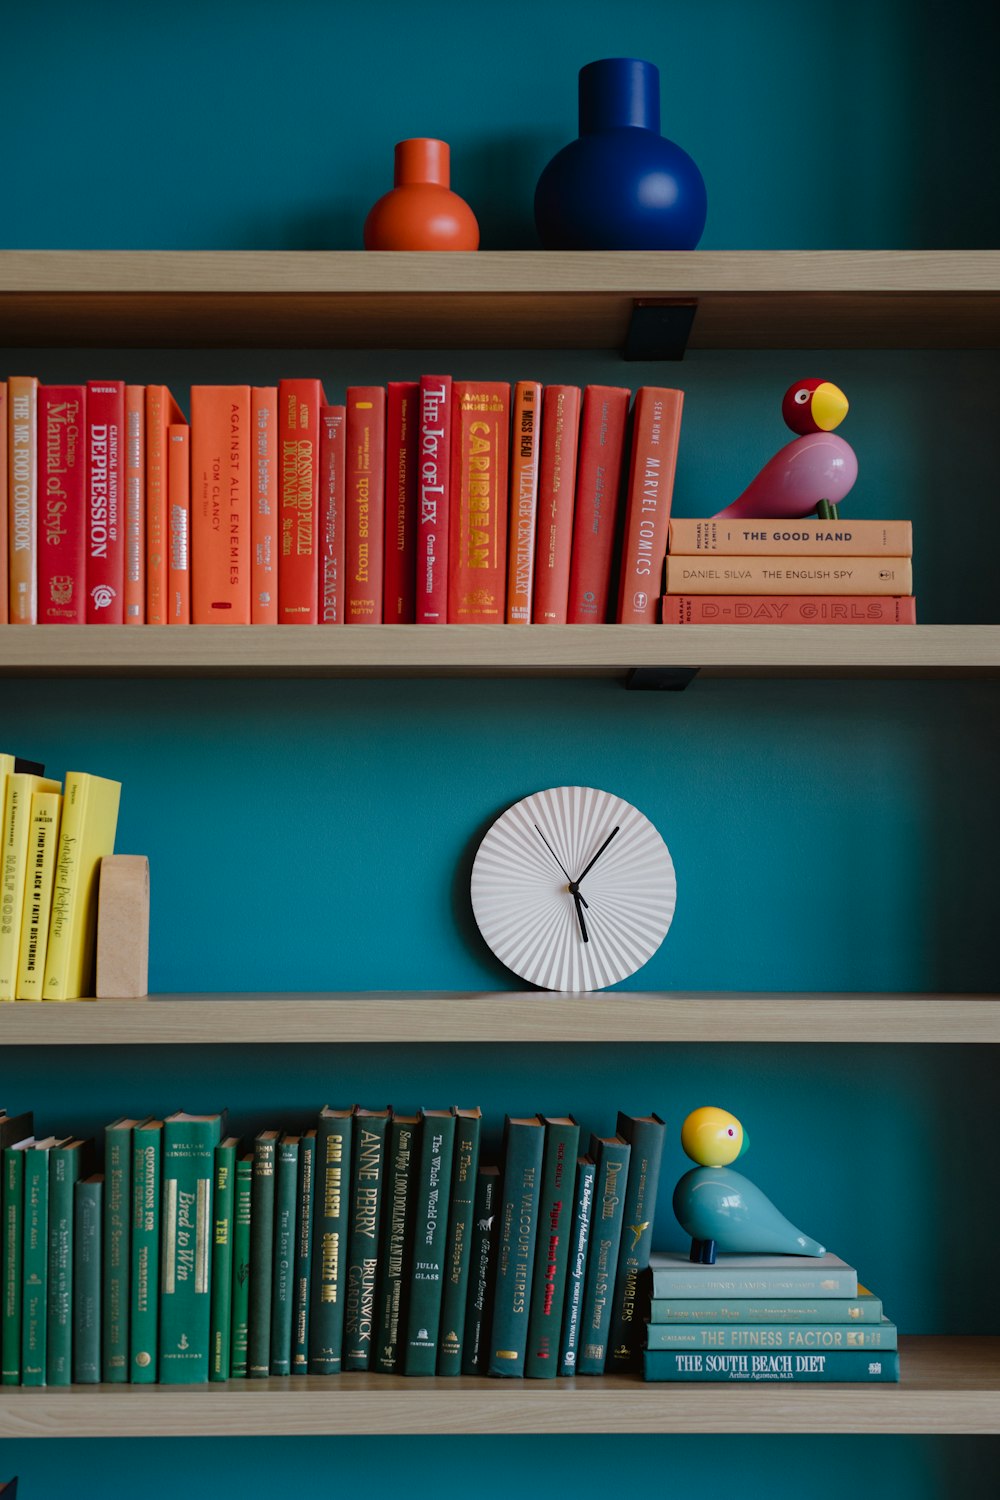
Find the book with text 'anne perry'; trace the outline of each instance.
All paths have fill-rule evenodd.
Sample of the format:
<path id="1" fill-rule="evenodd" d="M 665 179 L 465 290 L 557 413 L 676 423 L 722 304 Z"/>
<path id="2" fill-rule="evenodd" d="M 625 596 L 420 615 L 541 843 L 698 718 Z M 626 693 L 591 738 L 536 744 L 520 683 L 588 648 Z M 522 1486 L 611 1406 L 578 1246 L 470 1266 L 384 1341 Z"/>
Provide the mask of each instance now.
<path id="1" fill-rule="evenodd" d="M 375 1298 L 386 1147 L 390 1109 L 373 1110 L 357 1107 L 355 1111 L 351 1185 L 346 1297 L 344 1315 L 343 1366 L 344 1370 L 364 1370 L 370 1367 L 374 1349 Z"/>
<path id="2" fill-rule="evenodd" d="M 653 1252 L 650 1257 L 651 1291 L 654 1299 L 677 1298 L 737 1298 L 781 1295 L 791 1298 L 827 1297 L 856 1298 L 858 1294 L 857 1272 L 836 1255 L 828 1253 L 821 1257 L 755 1254 L 720 1254 L 712 1266 L 691 1263 L 685 1254 L 678 1252 Z"/>

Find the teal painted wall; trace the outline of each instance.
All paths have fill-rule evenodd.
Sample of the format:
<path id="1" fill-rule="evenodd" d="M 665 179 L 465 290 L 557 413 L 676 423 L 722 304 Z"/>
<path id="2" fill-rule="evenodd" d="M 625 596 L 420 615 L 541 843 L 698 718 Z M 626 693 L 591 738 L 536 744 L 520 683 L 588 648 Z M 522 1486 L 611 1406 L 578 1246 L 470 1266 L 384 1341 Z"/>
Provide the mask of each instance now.
<path id="1" fill-rule="evenodd" d="M 119 849 L 149 851 L 153 868 L 153 988 L 502 988 L 513 983 L 481 945 L 469 912 L 466 879 L 479 835 L 505 805 L 539 786 L 576 781 L 607 787 L 638 803 L 663 831 L 678 867 L 679 899 L 673 930 L 634 988 L 995 991 L 993 855 L 998 839 L 994 765 L 1000 730 L 995 688 L 981 684 L 699 682 L 683 696 L 629 694 L 616 682 L 6 682 L 0 683 L 1 733 L 53 769 L 95 768 L 125 781 Z M 435 50 L 425 12 L 412 5 L 176 3 L 166 15 L 113 3 L 87 13 L 56 1 L 4 15 L 5 37 L 34 64 L 7 83 L 5 146 L 20 175 L 0 214 L 0 243 L 11 246 L 358 247 L 365 209 L 389 185 L 392 143 L 408 133 L 441 134 L 454 144 L 454 183 L 475 204 L 489 248 L 532 245 L 532 186 L 542 164 L 575 130 L 575 70 L 593 57 L 635 53 L 661 65 L 664 128 L 696 156 L 710 185 L 705 247 L 968 246 L 997 243 L 1000 142 L 993 100 L 991 8 L 853 0 L 828 11 L 789 3 L 555 4 L 498 12 L 486 46 L 481 11 L 445 4 L 446 41 Z M 606 1048 L 352 1048 L 31 1050 L 0 1058 L 0 1095 L 10 1108 L 34 1105 L 43 1129 L 96 1129 L 120 1112 L 229 1106 L 237 1130 L 302 1121 L 324 1101 L 482 1102 L 494 1137 L 503 1109 L 574 1111 L 588 1128 L 607 1129 L 617 1107 L 659 1110 L 675 1128 L 689 1108 L 712 1099 L 738 1111 L 754 1141 L 747 1171 L 803 1226 L 856 1263 L 907 1332 L 1000 1332 L 1000 1304 L 978 1271 L 1000 1230 L 988 1121 L 996 1089 L 992 1050 L 951 1047 L 648 1047 L 614 1035 Z M 7 354 L 0 367 L 56 380 L 109 374 L 174 383 L 319 373 L 333 399 L 348 381 L 406 378 L 430 367 L 510 378 L 682 383 L 687 401 L 675 507 L 699 515 L 726 504 L 785 437 L 777 402 L 793 377 L 815 371 L 842 384 L 853 402 L 845 432 L 862 460 L 854 513 L 915 518 L 917 591 L 923 620 L 995 621 L 994 423 L 998 366 L 994 353 L 695 353 L 681 366 L 625 365 L 605 354 L 44 350 Z M 996 1450 L 985 1440 L 691 1437 L 671 1439 L 450 1439 L 8 1443 L 0 1447 L 0 1474 L 20 1472 L 25 1500 L 94 1500 L 108 1490 L 160 1499 L 241 1491 L 403 1483 L 420 1500 L 452 1473 L 485 1493 L 607 1493 L 627 1471 L 630 1489 L 777 1496 L 990 1495 Z M 68 135 L 88 119 L 115 138 L 114 187 L 101 201 L 92 173 L 46 186 Z M 656 1238 L 678 1244 L 668 1189 L 685 1164 L 671 1140 Z"/>

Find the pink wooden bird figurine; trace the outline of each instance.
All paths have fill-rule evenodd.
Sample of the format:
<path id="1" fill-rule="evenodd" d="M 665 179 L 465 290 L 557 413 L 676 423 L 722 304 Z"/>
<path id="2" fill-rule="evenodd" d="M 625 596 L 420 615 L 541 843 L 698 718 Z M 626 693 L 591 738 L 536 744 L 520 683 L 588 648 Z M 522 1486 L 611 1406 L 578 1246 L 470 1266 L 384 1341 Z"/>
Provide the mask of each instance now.
<path id="1" fill-rule="evenodd" d="M 796 382 L 785 394 L 781 410 L 788 427 L 801 435 L 778 451 L 758 473 L 738 499 L 717 514 L 721 518 L 776 518 L 799 519 L 813 514 L 824 501 L 834 510 L 855 484 L 858 468 L 856 455 L 848 443 L 833 432 L 848 412 L 848 401 L 840 389 L 828 381 L 812 378 Z"/>

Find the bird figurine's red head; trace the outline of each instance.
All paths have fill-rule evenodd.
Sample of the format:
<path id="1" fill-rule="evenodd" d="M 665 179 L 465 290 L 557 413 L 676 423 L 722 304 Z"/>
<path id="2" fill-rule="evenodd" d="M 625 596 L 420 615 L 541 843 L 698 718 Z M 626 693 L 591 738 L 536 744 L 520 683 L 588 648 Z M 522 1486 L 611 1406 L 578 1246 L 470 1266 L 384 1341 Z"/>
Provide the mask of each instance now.
<path id="1" fill-rule="evenodd" d="M 829 432 L 838 427 L 848 412 L 849 406 L 847 399 L 841 390 L 831 382 L 816 378 L 810 378 L 795 382 L 786 392 L 782 404 L 782 415 L 788 427 L 794 432 L 801 435 L 819 432 Z"/>

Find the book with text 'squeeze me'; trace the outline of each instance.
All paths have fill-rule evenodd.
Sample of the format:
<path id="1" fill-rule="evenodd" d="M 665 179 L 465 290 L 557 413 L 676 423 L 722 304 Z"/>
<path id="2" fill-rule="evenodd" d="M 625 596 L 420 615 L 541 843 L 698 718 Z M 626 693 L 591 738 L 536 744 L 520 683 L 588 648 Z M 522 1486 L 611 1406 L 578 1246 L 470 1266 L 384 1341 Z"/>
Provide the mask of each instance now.
<path id="1" fill-rule="evenodd" d="M 768 1296 L 857 1298 L 858 1292 L 857 1272 L 831 1252 L 820 1257 L 754 1254 L 720 1254 L 713 1266 L 692 1263 L 680 1252 L 653 1252 L 649 1258 L 652 1298 L 734 1298 Z"/>
<path id="2" fill-rule="evenodd" d="M 766 1382 L 825 1382 L 890 1383 L 899 1381 L 899 1354 L 894 1351 L 847 1350 L 828 1352 L 671 1352 L 654 1350 L 643 1353 L 645 1381 Z"/>
<path id="3" fill-rule="evenodd" d="M 347 1276 L 347 1253 L 353 1125 L 353 1109 L 340 1109 L 327 1106 L 320 1113 L 317 1135 L 312 1269 L 309 1374 L 335 1374 L 342 1368 L 342 1342 Z"/>

